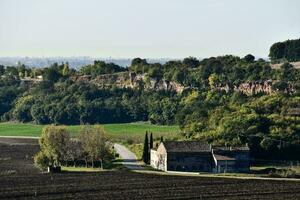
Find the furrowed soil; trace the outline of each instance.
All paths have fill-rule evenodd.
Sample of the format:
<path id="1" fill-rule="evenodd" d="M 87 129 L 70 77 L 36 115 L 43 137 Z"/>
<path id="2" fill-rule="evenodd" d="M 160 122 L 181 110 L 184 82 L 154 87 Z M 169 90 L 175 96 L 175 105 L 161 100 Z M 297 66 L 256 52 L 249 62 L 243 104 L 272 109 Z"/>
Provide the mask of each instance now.
<path id="1" fill-rule="evenodd" d="M 126 171 L 108 171 L 93 173 L 76 173 L 44 174 L 33 166 L 33 155 L 38 151 L 39 147 L 36 140 L 22 139 L 14 139 L 0 138 L 0 199 L 223 199 L 291 199 L 295 200 L 300 199 L 300 183 L 291 181 L 251 180 L 212 178 L 161 175 L 145 174 L 137 173 Z"/>

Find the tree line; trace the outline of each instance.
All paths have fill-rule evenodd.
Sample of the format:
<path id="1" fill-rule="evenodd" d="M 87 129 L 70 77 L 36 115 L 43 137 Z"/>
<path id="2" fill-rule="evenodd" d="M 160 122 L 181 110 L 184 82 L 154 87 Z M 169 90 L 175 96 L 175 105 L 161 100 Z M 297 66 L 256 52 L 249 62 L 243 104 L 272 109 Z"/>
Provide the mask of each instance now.
<path id="1" fill-rule="evenodd" d="M 293 62 L 300 61 L 300 37 L 299 39 L 291 40 L 287 40 L 283 42 L 278 42 L 272 45 L 270 49 L 269 58 L 270 56 L 271 61 L 275 62 L 279 62 L 286 61 Z"/>
<path id="2" fill-rule="evenodd" d="M 74 167 L 77 164 L 81 164 L 84 160 L 86 168 L 90 163 L 93 168 L 98 164 L 98 167 L 104 168 L 102 167 L 104 162 L 113 158 L 112 149 L 110 145 L 109 141 L 105 135 L 104 129 L 100 126 L 83 126 L 81 129 L 78 137 L 71 137 L 70 134 L 66 128 L 57 126 L 47 126 L 43 129 L 41 137 L 39 140 L 40 147 L 40 151 L 35 155 L 34 160 L 36 166 L 45 171 L 49 167 L 59 167 L 63 165 L 67 165 L 70 163 L 72 163 Z"/>

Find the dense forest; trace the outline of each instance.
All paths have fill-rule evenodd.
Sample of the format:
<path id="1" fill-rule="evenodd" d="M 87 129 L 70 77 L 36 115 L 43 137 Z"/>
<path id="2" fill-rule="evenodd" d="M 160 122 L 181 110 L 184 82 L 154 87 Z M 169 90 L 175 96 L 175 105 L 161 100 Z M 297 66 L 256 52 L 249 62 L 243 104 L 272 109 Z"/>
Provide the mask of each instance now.
<path id="1" fill-rule="evenodd" d="M 292 62 L 299 61 L 300 59 L 300 37 L 299 39 L 293 40 L 288 40 L 283 42 L 279 42 L 274 44 L 271 46 L 269 56 L 272 62 L 278 62 L 287 61 Z"/>
<path id="2" fill-rule="evenodd" d="M 77 124 L 116 123 L 140 121 L 149 121 L 155 124 L 178 124 L 184 137 L 192 139 L 205 139 L 216 144 L 229 144 L 233 145 L 248 144 L 254 156 L 260 158 L 266 157 L 280 159 L 299 159 L 300 149 L 300 119 L 299 115 L 300 101 L 300 70 L 295 68 L 290 63 L 283 63 L 279 69 L 273 69 L 268 61 L 257 59 L 250 54 L 242 58 L 230 55 L 208 58 L 201 60 L 191 57 L 180 60 L 169 61 L 164 64 L 156 63 L 149 64 L 146 59 L 136 58 L 132 60 L 131 66 L 124 68 L 114 64 L 101 61 L 96 61 L 91 65 L 84 66 L 78 71 L 69 67 L 68 63 L 56 64 L 43 68 L 29 68 L 19 63 L 17 67 L 9 66 L 0 66 L 0 111 L 1 121 L 13 121 L 30 122 L 38 124 Z M 89 81 L 101 76 L 112 74 L 126 74 L 128 73 L 140 75 L 145 78 L 139 81 L 138 87 L 119 87 L 115 84 L 106 85 L 102 87 L 92 82 L 82 80 L 77 77 L 89 77 Z M 262 91 L 248 94 L 235 89 L 221 89 L 225 87 L 234 88 L 244 83 L 253 84 L 263 84 L 267 81 L 271 83 L 271 92 Z M 172 82 L 184 87 L 183 91 L 149 89 L 145 86 L 154 81 Z M 270 57 L 274 56 L 274 44 L 270 51 Z"/>

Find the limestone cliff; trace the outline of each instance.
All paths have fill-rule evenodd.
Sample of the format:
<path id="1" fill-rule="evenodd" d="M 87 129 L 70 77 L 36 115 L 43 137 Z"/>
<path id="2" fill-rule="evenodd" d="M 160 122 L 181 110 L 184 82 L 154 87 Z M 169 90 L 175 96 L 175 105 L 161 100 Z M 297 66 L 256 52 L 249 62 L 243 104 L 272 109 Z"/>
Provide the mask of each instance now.
<path id="1" fill-rule="evenodd" d="M 179 93 L 186 89 L 190 88 L 192 87 L 186 87 L 176 82 L 172 81 L 164 80 L 165 79 L 160 80 L 155 78 L 150 78 L 143 74 L 138 74 L 130 72 L 122 72 L 118 73 L 101 75 L 94 77 L 86 75 L 82 76 L 74 76 L 70 78 L 74 81 L 86 81 L 95 85 L 102 88 L 114 86 L 121 88 L 142 88 L 148 90 L 160 90 L 173 91 Z M 238 85 L 224 84 L 218 85 L 212 88 L 213 89 L 220 90 L 228 92 L 233 91 L 238 91 L 242 92 L 247 95 L 251 95 L 260 93 L 270 94 L 277 91 L 271 87 L 278 81 L 270 80 L 264 81 L 255 81 L 242 83 Z M 292 85 L 289 85 L 285 92 L 288 93 L 293 93 L 296 91 Z"/>
<path id="2" fill-rule="evenodd" d="M 147 90 L 159 90 L 174 91 L 178 93 L 181 93 L 185 88 L 184 86 L 175 82 L 171 81 L 164 80 L 160 80 L 153 78 L 148 78 L 143 74 L 139 74 L 128 72 L 122 72 L 118 73 L 101 75 L 94 77 L 86 75 L 82 76 L 74 76 L 70 78 L 74 81 L 85 81 L 93 84 L 99 87 L 103 87 L 103 88 L 107 87 L 114 86 L 122 88 L 139 88 L 141 87 Z"/>

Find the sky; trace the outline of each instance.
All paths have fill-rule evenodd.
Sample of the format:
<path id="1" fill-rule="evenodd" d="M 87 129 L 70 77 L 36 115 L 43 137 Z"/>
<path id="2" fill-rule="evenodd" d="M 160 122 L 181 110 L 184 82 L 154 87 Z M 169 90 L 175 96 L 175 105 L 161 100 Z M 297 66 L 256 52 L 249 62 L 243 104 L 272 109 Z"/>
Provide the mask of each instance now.
<path id="1" fill-rule="evenodd" d="M 189 56 L 194 56 L 200 58 L 230 54 L 241 56 L 251 53 L 257 57 L 267 58 L 270 47 L 274 42 L 300 38 L 300 0 L 178 0 L 36 0 L 0 0 L 0 57 L 13 56 L 45 57 L 62 56 L 80 56 L 126 58 L 140 57 L 147 58 L 183 58 Z"/>

